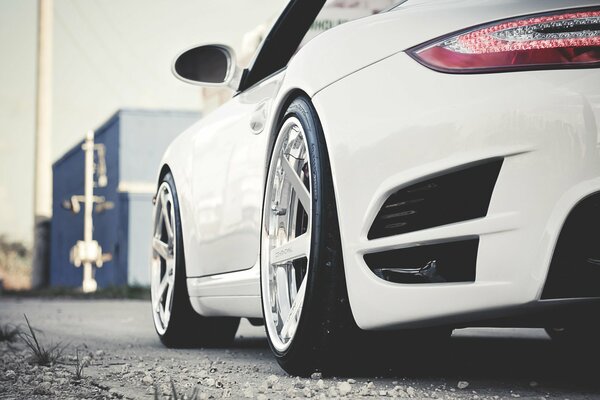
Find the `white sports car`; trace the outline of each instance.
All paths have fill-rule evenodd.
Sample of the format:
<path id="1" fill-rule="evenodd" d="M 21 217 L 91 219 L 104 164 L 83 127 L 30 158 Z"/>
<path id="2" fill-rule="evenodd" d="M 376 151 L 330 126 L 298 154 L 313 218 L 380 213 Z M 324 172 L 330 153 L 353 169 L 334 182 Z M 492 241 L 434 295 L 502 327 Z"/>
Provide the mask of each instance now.
<path id="1" fill-rule="evenodd" d="M 239 69 L 232 49 L 218 45 L 200 46 L 181 53 L 172 66 L 179 79 L 205 86 L 227 85 L 237 91 L 231 100 L 180 135 L 167 149 L 160 169 L 155 200 L 152 276 L 152 303 L 155 328 L 166 346 L 225 345 L 233 340 L 241 316 L 265 325 L 268 341 L 280 365 L 290 373 L 303 375 L 335 365 L 335 353 L 352 331 L 408 330 L 489 325 L 546 327 L 554 337 L 576 338 L 600 334 L 590 314 L 600 299 L 600 8 L 597 0 L 407 0 L 374 15 L 347 22 L 302 42 L 326 1 L 291 0 L 270 30 L 247 69 Z"/>

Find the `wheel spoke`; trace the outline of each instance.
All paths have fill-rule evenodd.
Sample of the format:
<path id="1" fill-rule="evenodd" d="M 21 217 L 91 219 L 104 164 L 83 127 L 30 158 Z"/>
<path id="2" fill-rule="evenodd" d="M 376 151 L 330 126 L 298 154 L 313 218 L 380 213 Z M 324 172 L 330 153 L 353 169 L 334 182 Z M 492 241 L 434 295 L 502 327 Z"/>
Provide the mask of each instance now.
<path id="1" fill-rule="evenodd" d="M 161 307 L 160 299 L 158 296 L 155 300 L 154 298 L 153 306 L 154 312 L 159 313 L 160 313 L 160 305 Z"/>
<path id="2" fill-rule="evenodd" d="M 161 194 L 161 210 L 162 218 L 169 239 L 171 242 L 173 238 L 173 234 L 172 219 L 170 218 L 170 214 L 167 208 L 167 200 L 165 197 L 164 191 L 162 191 Z"/>
<path id="3" fill-rule="evenodd" d="M 173 285 L 172 283 L 168 285 L 165 303 L 165 315 L 167 319 L 170 317 L 172 304 L 173 296 L 174 292 L 173 289 Z"/>
<path id="4" fill-rule="evenodd" d="M 169 288 L 169 281 L 168 270 L 167 270 L 161 280 L 159 286 L 157 290 L 156 298 L 155 298 L 157 305 L 157 310 L 163 323 L 163 324 L 167 321 L 165 311 L 165 307 L 163 307 L 163 299 L 166 293 Z"/>
<path id="5" fill-rule="evenodd" d="M 157 253 L 157 254 L 165 260 L 171 259 L 172 255 L 169 248 L 169 245 L 163 242 L 157 238 L 153 238 L 152 246 L 153 248 Z"/>
<path id="6" fill-rule="evenodd" d="M 164 309 L 162 305 L 163 304 L 159 302 L 158 305 L 158 313 L 160 318 L 161 324 L 162 322 L 163 327 L 165 327 L 168 320 L 166 318 Z"/>
<path id="7" fill-rule="evenodd" d="M 281 335 L 282 339 L 287 339 L 292 338 L 296 330 L 303 306 L 306 289 L 307 279 L 308 274 L 306 274 L 303 279 L 302 283 L 295 297 L 288 316 L 286 322 L 285 322 L 281 331 Z"/>
<path id="8" fill-rule="evenodd" d="M 156 215 L 156 217 L 154 229 L 154 236 L 156 237 L 160 237 L 162 233 L 162 226 L 164 218 L 162 211 L 162 208 L 161 210 L 157 210 Z"/>
<path id="9" fill-rule="evenodd" d="M 159 298 L 159 302 L 161 301 L 163 297 L 165 292 L 169 285 L 169 278 L 166 272 L 165 276 L 163 276 L 158 288 L 157 295 L 158 300 Z"/>
<path id="10" fill-rule="evenodd" d="M 296 274 L 296 270 L 293 263 L 291 262 L 290 262 L 286 264 L 287 282 L 288 288 L 288 295 L 291 303 L 297 294 Z"/>
<path id="11" fill-rule="evenodd" d="M 288 280 L 288 275 L 286 270 L 286 266 L 280 266 L 275 268 L 276 292 L 276 297 L 278 314 L 280 319 L 284 318 L 289 313 L 290 309 L 290 301 L 289 294 L 286 289 Z"/>
<path id="12" fill-rule="evenodd" d="M 285 178 L 290 184 L 294 190 L 298 199 L 304 208 L 306 210 L 310 210 L 310 196 L 309 192 L 298 174 L 294 169 L 286 157 L 282 155 L 281 161 L 285 174 Z"/>
<path id="13" fill-rule="evenodd" d="M 271 250 L 271 254 L 270 259 L 272 264 L 280 264 L 307 256 L 308 255 L 310 240 L 310 231 L 307 232 L 297 237 L 282 245 Z"/>

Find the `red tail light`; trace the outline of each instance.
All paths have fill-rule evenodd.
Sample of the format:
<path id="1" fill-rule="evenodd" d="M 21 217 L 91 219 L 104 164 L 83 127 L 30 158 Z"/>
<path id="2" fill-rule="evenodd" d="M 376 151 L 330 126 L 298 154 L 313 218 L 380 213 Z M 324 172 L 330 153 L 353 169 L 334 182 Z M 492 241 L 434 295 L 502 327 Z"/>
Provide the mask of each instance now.
<path id="1" fill-rule="evenodd" d="M 542 15 L 522 17 L 488 24 L 450 35 L 411 49 L 407 52 L 425 66 L 442 72 L 457 73 L 492 72 L 497 71 L 554 68 L 569 68 L 600 67 L 600 9 L 587 10 L 565 11 Z"/>

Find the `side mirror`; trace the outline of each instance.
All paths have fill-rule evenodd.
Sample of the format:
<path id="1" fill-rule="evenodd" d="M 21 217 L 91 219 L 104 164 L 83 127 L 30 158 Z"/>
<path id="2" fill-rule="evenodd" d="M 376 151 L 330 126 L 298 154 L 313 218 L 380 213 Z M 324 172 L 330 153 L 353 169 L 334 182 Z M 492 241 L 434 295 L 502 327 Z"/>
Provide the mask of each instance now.
<path id="1" fill-rule="evenodd" d="M 202 86 L 227 86 L 237 91 L 241 80 L 242 70 L 237 66 L 234 51 L 230 47 L 223 45 L 205 45 L 195 47 L 187 50 L 178 55 L 173 62 L 172 69 L 173 74 L 179 79 L 185 82 Z"/>

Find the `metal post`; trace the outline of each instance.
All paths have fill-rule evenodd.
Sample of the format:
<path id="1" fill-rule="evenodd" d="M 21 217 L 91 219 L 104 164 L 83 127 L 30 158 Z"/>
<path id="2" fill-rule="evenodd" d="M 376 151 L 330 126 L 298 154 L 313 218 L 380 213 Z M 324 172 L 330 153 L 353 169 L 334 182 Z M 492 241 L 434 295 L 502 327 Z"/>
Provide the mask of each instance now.
<path id="1" fill-rule="evenodd" d="M 84 191 L 84 243 L 88 249 L 93 241 L 93 220 L 92 216 L 94 203 L 94 196 L 93 192 L 94 188 L 94 132 L 88 130 L 83 148 L 85 153 L 85 168 Z M 82 287 L 84 292 L 94 292 L 97 288 L 97 284 L 93 276 L 93 264 L 87 256 L 83 263 L 83 283 Z"/>
<path id="2" fill-rule="evenodd" d="M 98 172 L 98 187 L 105 187 L 108 183 L 106 174 L 105 157 L 105 144 L 94 144 L 94 131 L 88 131 L 81 147 L 84 152 L 84 195 L 73 195 L 65 208 L 69 209 L 76 214 L 80 212 L 80 203 L 84 202 L 84 231 L 83 240 L 78 240 L 70 251 L 70 259 L 75 267 L 83 266 L 83 276 L 82 289 L 84 293 L 95 292 L 98 284 L 94 278 L 94 267 L 101 268 L 104 262 L 111 260 L 111 253 L 103 254 L 101 246 L 93 238 L 93 221 L 94 203 L 98 204 L 96 211 L 101 212 L 111 208 L 113 203 L 100 196 L 94 196 L 95 176 Z M 98 167 L 96 170 L 95 157 L 96 150 L 98 154 Z"/>
<path id="3" fill-rule="evenodd" d="M 47 285 L 49 273 L 50 221 L 52 213 L 52 181 L 51 158 L 51 94 L 52 72 L 52 22 L 53 0 L 38 0 L 38 38 L 36 108 L 35 159 L 34 208 L 34 243 L 32 277 L 32 288 L 39 288 Z"/>

